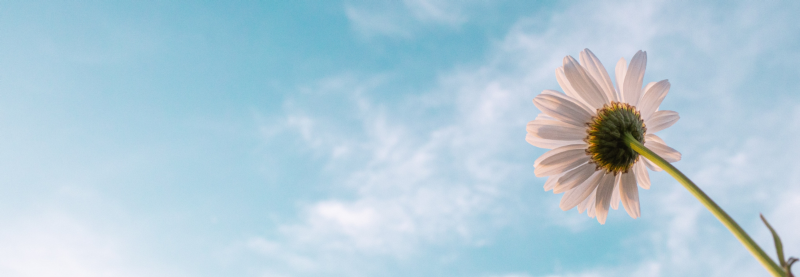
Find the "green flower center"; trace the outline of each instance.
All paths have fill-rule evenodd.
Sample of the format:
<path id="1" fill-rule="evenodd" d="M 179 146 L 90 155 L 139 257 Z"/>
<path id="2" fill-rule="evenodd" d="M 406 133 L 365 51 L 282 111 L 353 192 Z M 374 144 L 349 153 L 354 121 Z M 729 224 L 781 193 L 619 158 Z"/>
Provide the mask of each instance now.
<path id="1" fill-rule="evenodd" d="M 639 142 L 644 143 L 646 128 L 638 110 L 635 107 L 625 103 L 613 102 L 605 105 L 597 111 L 597 115 L 592 117 L 592 121 L 586 124 L 589 126 L 585 140 L 589 145 L 586 151 L 591 158 L 591 162 L 595 163 L 599 169 L 604 169 L 608 172 L 613 174 L 627 172 L 639 158 L 639 154 L 624 142 L 623 137 L 625 133 L 629 133 Z"/>

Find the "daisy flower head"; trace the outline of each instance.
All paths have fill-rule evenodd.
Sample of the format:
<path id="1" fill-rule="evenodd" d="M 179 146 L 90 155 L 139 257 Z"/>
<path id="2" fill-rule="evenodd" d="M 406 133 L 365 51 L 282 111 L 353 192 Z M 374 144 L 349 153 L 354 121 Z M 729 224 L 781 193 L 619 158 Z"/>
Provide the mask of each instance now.
<path id="1" fill-rule="evenodd" d="M 637 185 L 649 190 L 650 182 L 647 170 L 662 171 L 659 167 L 633 150 L 622 139 L 627 133 L 670 163 L 680 161 L 681 154 L 667 145 L 655 133 L 671 126 L 679 119 L 678 112 L 658 109 L 671 86 L 667 80 L 649 83 L 643 89 L 642 84 L 646 63 L 646 52 L 638 51 L 628 65 L 622 57 L 615 67 L 616 85 L 596 56 L 587 48 L 579 54 L 580 62 L 569 56 L 563 58 L 563 66 L 556 69 L 556 78 L 564 93 L 546 89 L 532 101 L 542 113 L 528 123 L 526 141 L 535 146 L 551 150 L 539 157 L 534 164 L 536 177 L 550 176 L 544 186 L 545 191 L 551 190 L 555 193 L 564 193 L 560 203 L 560 209 L 567 211 L 577 206 L 579 213 L 586 211 L 589 216 L 597 219 L 601 224 L 605 223 L 609 208 L 618 209 L 620 201 L 631 218 L 640 217 L 640 210 Z"/>

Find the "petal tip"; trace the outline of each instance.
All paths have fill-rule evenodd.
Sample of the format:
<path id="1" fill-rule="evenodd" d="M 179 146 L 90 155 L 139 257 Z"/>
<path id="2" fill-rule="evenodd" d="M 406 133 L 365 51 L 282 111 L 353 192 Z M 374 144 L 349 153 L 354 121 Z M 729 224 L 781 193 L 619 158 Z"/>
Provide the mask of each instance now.
<path id="1" fill-rule="evenodd" d="M 570 57 L 572 57 L 568 55 L 566 56 L 562 59 L 562 63 L 563 63 L 562 67 L 566 67 L 570 62 Z"/>

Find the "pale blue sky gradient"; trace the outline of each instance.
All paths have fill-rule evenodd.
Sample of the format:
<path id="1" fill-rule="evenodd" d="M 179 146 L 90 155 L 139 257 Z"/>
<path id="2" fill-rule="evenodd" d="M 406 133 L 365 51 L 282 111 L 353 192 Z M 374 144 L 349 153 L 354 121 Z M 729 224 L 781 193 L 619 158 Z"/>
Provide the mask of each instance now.
<path id="1" fill-rule="evenodd" d="M 461 276 L 494 277 L 568 276 L 767 276 L 758 263 L 691 195 L 665 173 L 651 173 L 652 189 L 640 191 L 642 218 L 632 220 L 624 211 L 612 210 L 605 225 L 574 210 L 560 211 L 560 196 L 542 190 L 545 179 L 534 177 L 532 163 L 544 150 L 525 143 L 525 124 L 539 113 L 530 100 L 544 89 L 559 89 L 554 72 L 563 57 L 590 47 L 608 69 L 641 49 L 649 52 L 645 82 L 669 79 L 672 87 L 661 108 L 679 112 L 682 120 L 659 135 L 684 156 L 677 164 L 772 254 L 771 238 L 757 217 L 763 212 L 783 237 L 788 255 L 800 256 L 800 168 L 798 141 L 800 128 L 800 30 L 798 2 L 788 1 L 754 5 L 747 2 L 593 1 L 567 2 L 410 0 L 388 1 L 96 2 L 77 3 L 22 1 L 0 3 L 0 223 L 0 276 Z"/>

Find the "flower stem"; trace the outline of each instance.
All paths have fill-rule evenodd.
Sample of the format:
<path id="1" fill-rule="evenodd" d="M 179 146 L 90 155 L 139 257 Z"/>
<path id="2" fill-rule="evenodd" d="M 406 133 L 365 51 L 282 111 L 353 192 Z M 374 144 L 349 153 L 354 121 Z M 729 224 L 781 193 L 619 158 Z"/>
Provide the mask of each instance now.
<path id="1" fill-rule="evenodd" d="M 778 276 L 782 277 L 787 275 L 782 268 L 771 259 L 752 239 L 734 220 L 686 176 L 668 162 L 647 148 L 629 134 L 627 132 L 624 137 L 625 142 L 635 151 L 660 167 L 666 171 L 678 181 L 693 195 L 719 220 L 723 223 L 766 269 L 774 276 Z"/>

